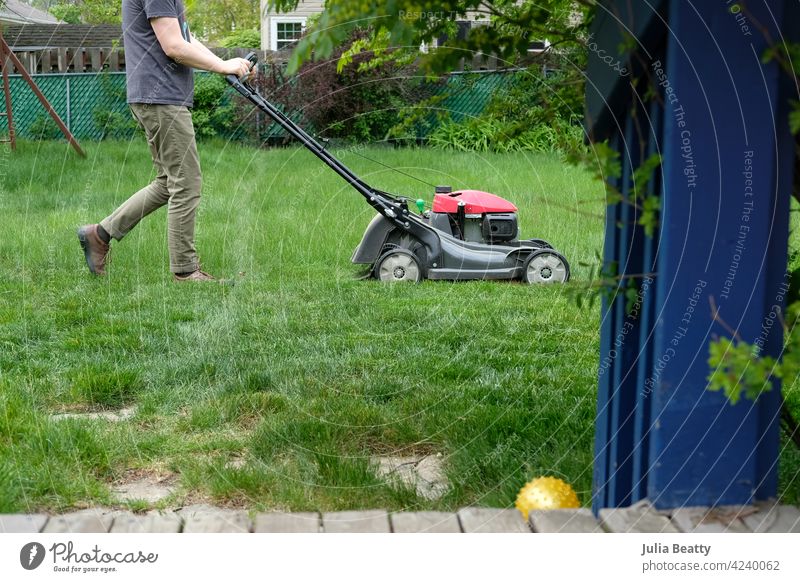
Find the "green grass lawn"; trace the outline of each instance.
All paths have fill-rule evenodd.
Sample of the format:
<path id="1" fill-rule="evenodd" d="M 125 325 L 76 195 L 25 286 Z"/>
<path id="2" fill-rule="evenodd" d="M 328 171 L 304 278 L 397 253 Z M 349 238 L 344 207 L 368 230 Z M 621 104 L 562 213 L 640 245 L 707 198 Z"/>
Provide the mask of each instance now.
<path id="1" fill-rule="evenodd" d="M 90 157 L 80 160 L 61 143 L 22 143 L 17 154 L 0 153 L 0 481 L 0 512 L 62 509 L 96 504 L 117 505 L 112 486 L 138 474 L 170 479 L 177 491 L 155 507 L 202 501 L 258 509 L 325 510 L 378 507 L 393 509 L 450 509 L 466 505 L 509 506 L 526 480 L 542 474 L 560 476 L 575 486 L 584 504 L 590 499 L 598 343 L 599 311 L 577 307 L 564 287 L 482 282 L 387 286 L 362 279 L 349 259 L 374 211 L 334 173 L 301 149 L 257 150 L 219 143 L 200 144 L 206 184 L 198 224 L 198 246 L 206 271 L 236 280 L 235 286 L 172 283 L 168 270 L 165 212 L 154 214 L 114 248 L 107 278 L 90 277 L 74 233 L 77 225 L 98 221 L 153 175 L 145 142 L 84 144 Z M 572 262 L 574 280 L 583 280 L 602 245 L 602 186 L 553 156 L 456 154 L 422 149 L 369 149 L 365 153 L 431 182 L 488 190 L 519 205 L 522 236 L 547 238 Z M 440 453 L 451 486 L 433 502 L 379 478 L 370 459 L 376 456 Z M 430 188 L 343 151 L 342 158 L 375 187 L 431 201 Z M 56 413 L 121 409 L 136 406 L 130 420 L 51 420 Z"/>

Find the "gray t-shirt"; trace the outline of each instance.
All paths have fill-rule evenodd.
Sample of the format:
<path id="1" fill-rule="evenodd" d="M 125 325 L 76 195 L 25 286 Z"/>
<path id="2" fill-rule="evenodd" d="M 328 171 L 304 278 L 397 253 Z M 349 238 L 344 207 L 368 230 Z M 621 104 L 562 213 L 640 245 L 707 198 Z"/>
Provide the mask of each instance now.
<path id="1" fill-rule="evenodd" d="M 185 8 L 182 0 L 122 0 L 122 21 L 127 77 L 127 99 L 129 103 L 166 104 L 193 107 L 193 74 L 191 68 L 177 63 L 165 54 L 150 23 L 150 19 L 158 17 L 174 17 L 178 19 L 184 39 L 189 41 L 191 37 L 185 18 Z"/>

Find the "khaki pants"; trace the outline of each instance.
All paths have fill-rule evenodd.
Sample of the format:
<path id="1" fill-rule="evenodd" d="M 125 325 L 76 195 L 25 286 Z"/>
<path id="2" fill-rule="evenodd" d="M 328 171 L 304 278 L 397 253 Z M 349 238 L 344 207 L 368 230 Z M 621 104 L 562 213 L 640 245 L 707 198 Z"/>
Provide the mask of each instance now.
<path id="1" fill-rule="evenodd" d="M 202 178 L 191 114 L 187 107 L 174 105 L 146 104 L 131 104 L 132 113 L 144 130 L 150 147 L 157 175 L 154 181 L 133 195 L 100 224 L 114 239 L 120 240 L 137 225 L 141 219 L 162 206 L 168 205 L 168 243 L 171 272 L 178 273 L 195 271 L 200 268 L 194 242 L 195 220 L 201 194 Z"/>

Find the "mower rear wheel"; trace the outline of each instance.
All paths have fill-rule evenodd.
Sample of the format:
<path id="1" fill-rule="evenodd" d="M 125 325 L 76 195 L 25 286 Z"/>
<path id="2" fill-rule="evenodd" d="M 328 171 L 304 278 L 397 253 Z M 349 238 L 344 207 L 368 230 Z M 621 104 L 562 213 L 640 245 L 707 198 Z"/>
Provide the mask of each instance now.
<path id="1" fill-rule="evenodd" d="M 550 249 L 536 251 L 529 256 L 524 263 L 522 280 L 530 284 L 566 283 L 569 280 L 570 272 L 569 266 L 565 258 L 557 252 Z"/>
<path id="2" fill-rule="evenodd" d="M 418 260 L 414 254 L 407 250 L 398 248 L 389 251 L 383 254 L 376 263 L 375 270 L 375 276 L 382 281 L 387 282 L 410 282 L 417 283 L 422 280 L 422 270 Z"/>

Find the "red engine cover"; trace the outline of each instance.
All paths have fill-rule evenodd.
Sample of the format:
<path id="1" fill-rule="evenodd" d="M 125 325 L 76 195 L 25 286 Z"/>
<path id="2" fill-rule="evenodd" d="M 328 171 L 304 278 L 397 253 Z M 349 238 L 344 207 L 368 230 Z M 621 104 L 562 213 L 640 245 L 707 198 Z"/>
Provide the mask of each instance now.
<path id="1" fill-rule="evenodd" d="M 432 211 L 438 213 L 456 213 L 459 201 L 463 201 L 466 205 L 465 210 L 465 214 L 504 213 L 514 213 L 518 210 L 516 206 L 504 199 L 490 193 L 474 190 L 464 190 L 445 194 L 436 194 L 433 202 Z"/>

